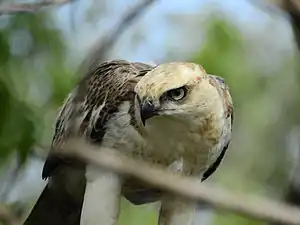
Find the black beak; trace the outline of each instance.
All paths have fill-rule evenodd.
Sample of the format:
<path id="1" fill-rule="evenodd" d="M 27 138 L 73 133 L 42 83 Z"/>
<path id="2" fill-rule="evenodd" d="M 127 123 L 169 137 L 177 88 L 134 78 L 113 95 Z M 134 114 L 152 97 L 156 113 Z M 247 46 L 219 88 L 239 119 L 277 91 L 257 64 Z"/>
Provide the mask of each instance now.
<path id="1" fill-rule="evenodd" d="M 156 111 L 154 106 L 151 101 L 146 100 L 146 101 L 141 104 L 141 109 L 140 113 L 142 122 L 145 127 L 145 121 L 150 118 L 156 115 L 158 115 Z"/>

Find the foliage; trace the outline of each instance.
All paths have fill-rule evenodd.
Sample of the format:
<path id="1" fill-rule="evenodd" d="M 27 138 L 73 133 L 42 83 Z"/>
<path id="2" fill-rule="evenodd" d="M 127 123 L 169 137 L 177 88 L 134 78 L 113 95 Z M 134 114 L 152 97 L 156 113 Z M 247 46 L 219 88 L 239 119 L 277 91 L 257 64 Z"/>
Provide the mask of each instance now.
<path id="1" fill-rule="evenodd" d="M 7 18 L 0 18 L 7 23 L 0 30 L 0 63 L 1 67 L 0 78 L 0 97 L 1 101 L 0 120 L 0 159 L 5 160 L 12 152 L 17 151 L 21 161 L 25 160 L 28 153 L 36 143 L 39 143 L 44 127 L 43 115 L 48 110 L 59 105 L 73 84 L 72 73 L 68 71 L 65 65 L 66 49 L 61 32 L 56 28 L 48 15 L 44 13 L 38 13 L 34 14 L 22 14 Z"/>

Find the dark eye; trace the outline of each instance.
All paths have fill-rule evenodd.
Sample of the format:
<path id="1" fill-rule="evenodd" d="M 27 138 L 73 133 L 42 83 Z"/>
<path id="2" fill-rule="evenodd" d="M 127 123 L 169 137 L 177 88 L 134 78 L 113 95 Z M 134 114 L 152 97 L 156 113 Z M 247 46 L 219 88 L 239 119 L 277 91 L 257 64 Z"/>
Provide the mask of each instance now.
<path id="1" fill-rule="evenodd" d="M 169 98 L 173 100 L 178 101 L 182 99 L 186 96 L 187 90 L 185 87 L 179 87 L 181 88 L 173 89 L 167 92 L 168 99 Z"/>
<path id="2" fill-rule="evenodd" d="M 218 79 L 218 82 L 222 83 L 220 84 L 225 84 L 225 80 L 223 78 L 217 76 L 215 77 L 217 81 Z"/>
<path id="3" fill-rule="evenodd" d="M 225 84 L 225 82 L 224 78 L 214 75 L 209 75 L 212 77 L 216 80 L 221 84 Z"/>

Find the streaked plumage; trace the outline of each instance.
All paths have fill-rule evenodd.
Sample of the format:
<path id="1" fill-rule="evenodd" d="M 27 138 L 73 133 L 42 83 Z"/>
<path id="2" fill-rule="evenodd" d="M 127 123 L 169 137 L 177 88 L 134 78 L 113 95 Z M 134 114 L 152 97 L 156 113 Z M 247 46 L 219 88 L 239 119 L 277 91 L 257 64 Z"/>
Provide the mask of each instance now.
<path id="1" fill-rule="evenodd" d="M 233 116 L 232 100 L 223 78 L 207 74 L 203 68 L 196 64 L 179 62 L 169 63 L 153 66 L 141 63 L 132 63 L 120 60 L 116 60 L 101 64 L 89 72 L 70 94 L 61 108 L 57 119 L 53 141 L 53 149 L 63 143 L 69 135 L 77 135 L 99 146 L 112 147 L 129 156 L 164 166 L 172 171 L 181 173 L 185 175 L 198 177 L 204 180 L 210 176 L 220 164 L 230 141 Z M 32 211 L 25 224 L 64 225 L 83 224 L 102 224 L 111 225 L 116 223 L 119 210 L 118 203 L 120 194 L 135 204 L 143 204 L 159 200 L 162 201 L 159 224 L 188 224 L 194 210 L 195 203 L 145 185 L 134 179 L 128 177 L 122 178 L 117 175 L 72 161 L 55 156 L 51 150 L 43 170 L 43 178 L 49 178 L 49 182 Z M 93 201 L 101 201 L 101 209 L 95 209 Z"/>

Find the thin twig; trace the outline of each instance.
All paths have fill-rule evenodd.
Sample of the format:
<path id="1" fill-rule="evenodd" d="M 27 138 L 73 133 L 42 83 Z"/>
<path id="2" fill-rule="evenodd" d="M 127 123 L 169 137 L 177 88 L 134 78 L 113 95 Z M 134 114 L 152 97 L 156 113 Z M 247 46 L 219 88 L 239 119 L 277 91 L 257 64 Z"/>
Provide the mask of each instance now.
<path id="1" fill-rule="evenodd" d="M 282 9 L 289 15 L 291 22 L 295 38 L 296 43 L 299 51 L 300 47 L 300 4 L 299 0 L 284 0 L 282 5 Z"/>
<path id="2" fill-rule="evenodd" d="M 9 171 L 9 176 L 6 181 L 6 184 L 3 191 L 0 196 L 0 200 L 2 201 L 6 201 L 12 189 L 12 188 L 16 182 L 18 178 L 18 176 L 23 167 L 23 166 L 18 155 L 16 157 L 16 161 L 13 169 L 10 173 Z"/>
<path id="3" fill-rule="evenodd" d="M 162 189 L 167 190 L 192 199 L 202 201 L 209 204 L 218 209 L 234 212 L 249 217 L 271 222 L 284 222 L 288 224 L 300 225 L 300 209 L 284 204 L 260 198 L 253 197 L 248 197 L 229 192 L 213 186 L 202 183 L 200 184 L 198 180 L 193 178 L 180 176 L 180 175 L 169 172 L 152 165 L 129 158 L 119 153 L 115 149 L 101 148 L 101 152 L 98 146 L 91 145 L 81 141 L 76 141 L 72 140 L 66 144 L 63 148 L 56 151 L 62 154 L 66 154 L 70 156 L 77 157 L 88 163 L 125 175 L 130 175 L 140 180 Z"/>
<path id="4" fill-rule="evenodd" d="M 255 0 L 251 0 L 252 3 L 268 13 L 272 13 L 276 11 L 280 11 L 285 13 L 289 16 L 291 25 L 292 25 L 293 30 L 295 38 L 295 39 L 298 49 L 300 49 L 300 1 L 298 0 L 285 0 L 267 1 Z"/>
<path id="5" fill-rule="evenodd" d="M 280 1 L 272 1 L 272 3 L 269 2 L 271 1 L 263 0 L 265 1 L 259 0 L 247 0 L 250 2 L 255 6 L 260 9 L 271 15 L 278 14 L 280 11 L 281 13 L 282 6 L 282 2 Z"/>
<path id="6" fill-rule="evenodd" d="M 155 2 L 155 0 L 142 0 L 142 1 L 138 3 L 125 13 L 125 15 L 121 17 L 119 22 L 113 29 L 110 33 L 103 38 L 100 38 L 96 40 L 94 46 L 93 44 L 90 52 L 80 67 L 80 71 L 88 71 L 87 68 L 91 68 L 96 64 L 97 64 L 102 61 L 104 61 L 106 56 L 108 52 L 121 36 L 124 31 L 147 9 L 151 4 Z"/>
<path id="7" fill-rule="evenodd" d="M 75 0 L 44 0 L 44 1 L 32 3 L 4 3 L 0 5 L 0 15 L 10 14 L 25 13 L 30 13 L 38 10 L 44 7 L 48 6 L 61 5 L 71 2 Z"/>

